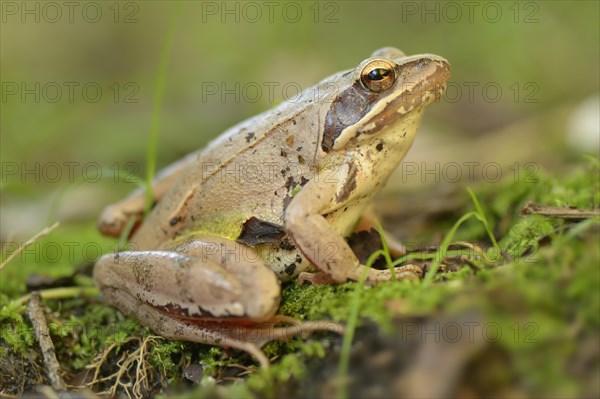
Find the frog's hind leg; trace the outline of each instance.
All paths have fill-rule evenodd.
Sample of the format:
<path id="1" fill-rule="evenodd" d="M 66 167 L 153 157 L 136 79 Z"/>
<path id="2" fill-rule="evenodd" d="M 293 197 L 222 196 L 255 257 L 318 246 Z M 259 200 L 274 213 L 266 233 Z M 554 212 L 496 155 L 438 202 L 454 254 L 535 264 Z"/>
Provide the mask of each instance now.
<path id="1" fill-rule="evenodd" d="M 276 276 L 263 263 L 252 250 L 244 246 L 226 239 L 197 235 L 183 242 L 170 246 L 169 249 L 190 255 L 206 257 L 210 254 L 214 262 L 219 261 L 222 267 L 231 273 L 235 273 L 244 287 L 248 288 L 248 293 L 254 298 L 261 296 L 269 296 L 269 289 L 274 283 L 267 283 L 270 278 Z M 228 324 L 233 327 L 231 331 L 236 331 L 238 335 L 244 335 L 243 341 L 247 341 L 251 336 L 253 342 L 261 348 L 265 343 L 275 340 L 285 340 L 297 335 L 303 335 L 321 331 L 326 331 L 343 334 L 345 330 L 342 325 L 328 320 L 312 321 L 302 321 L 286 316 L 273 314 L 269 316 L 256 314 L 248 315 L 252 319 L 241 323 L 234 319 L 225 319 L 217 323 L 221 329 Z M 248 262 L 252 263 L 252 267 L 262 266 L 261 271 L 267 271 L 269 278 L 264 274 L 259 276 L 258 270 L 251 272 L 247 270 L 251 267 Z M 279 280 L 276 280 L 277 292 L 277 303 L 272 306 L 273 313 L 278 309 L 280 291 Z M 259 282 L 264 282 L 263 286 L 251 288 Z M 214 244 L 218 244 L 218 254 L 214 250 Z M 290 326 L 278 327 L 282 324 L 290 324 Z"/>
<path id="2" fill-rule="evenodd" d="M 235 242 L 221 238 L 201 236 L 192 236 L 187 240 L 172 244 L 156 251 L 123 252 L 103 256 L 97 263 L 94 270 L 94 278 L 109 303 L 114 305 L 164 337 L 240 349 L 251 354 L 265 367 L 269 361 L 259 348 L 265 343 L 277 339 L 285 339 L 301 333 L 324 330 L 341 332 L 339 325 L 331 322 L 307 322 L 285 327 L 277 327 L 282 323 L 297 323 L 292 319 L 275 315 L 280 302 L 280 284 L 275 275 L 253 251 Z"/>
<path id="3" fill-rule="evenodd" d="M 301 334 L 325 330 L 343 334 L 344 328 L 336 323 L 324 321 L 299 322 L 295 319 L 283 316 L 274 316 L 269 322 L 246 325 L 237 324 L 232 320 L 225 321 L 197 320 L 180 318 L 167 314 L 148 304 L 139 302 L 135 297 L 123 292 L 111 288 L 102 290 L 108 301 L 114 303 L 118 301 L 119 307 L 124 313 L 135 316 L 141 324 L 147 326 L 161 336 L 168 339 L 188 341 L 237 349 L 246 352 L 256 359 L 262 368 L 270 367 L 270 361 L 261 349 L 265 343 L 275 340 L 284 340 Z M 270 327 L 271 323 L 289 323 L 293 326 L 283 327 Z"/>
<path id="4" fill-rule="evenodd" d="M 141 302 L 129 294 L 110 288 L 104 288 L 103 293 L 107 300 L 112 303 L 118 303 L 119 309 L 126 314 L 134 316 L 143 325 L 148 327 L 161 336 L 168 339 L 189 341 L 241 350 L 253 356 L 263 368 L 268 368 L 271 363 L 258 344 L 234 338 L 230 334 L 236 331 L 227 331 L 230 327 L 226 325 L 222 326 L 215 322 L 196 321 L 189 319 L 181 319 L 165 313 L 150 305 Z"/>

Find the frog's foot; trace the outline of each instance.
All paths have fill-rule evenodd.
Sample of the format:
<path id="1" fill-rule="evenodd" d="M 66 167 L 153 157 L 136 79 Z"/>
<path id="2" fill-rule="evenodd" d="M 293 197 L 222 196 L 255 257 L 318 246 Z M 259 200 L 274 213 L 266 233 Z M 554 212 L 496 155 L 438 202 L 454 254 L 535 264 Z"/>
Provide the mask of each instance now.
<path id="1" fill-rule="evenodd" d="M 158 310 L 152 306 L 141 302 L 132 296 L 121 291 L 113 289 L 104 289 L 103 294 L 110 303 L 118 303 L 121 311 L 138 319 L 141 324 L 150 328 L 156 333 L 167 339 L 190 341 L 205 344 L 239 349 L 253 356 L 263 368 L 268 368 L 270 364 L 269 360 L 257 344 L 234 337 L 235 329 L 228 326 L 220 326 L 219 323 L 178 318 Z"/>
<path id="2" fill-rule="evenodd" d="M 101 233 L 108 236 L 119 237 L 127 224 L 130 218 L 135 218 L 138 223 L 141 220 L 142 212 L 127 211 L 125 207 L 119 204 L 105 207 L 97 224 L 97 226 Z"/>
<path id="3" fill-rule="evenodd" d="M 263 368 L 269 367 L 270 363 L 268 359 L 261 349 L 266 343 L 277 340 L 286 340 L 298 335 L 305 339 L 308 334 L 319 332 L 331 332 L 341 335 L 345 334 L 345 327 L 335 322 L 324 320 L 303 322 L 293 318 L 284 316 L 273 316 L 270 320 L 256 323 L 246 324 L 244 320 L 208 321 L 176 320 L 168 325 L 171 330 L 176 328 L 177 332 L 186 332 L 185 336 L 170 335 L 168 331 L 163 330 L 160 334 L 164 336 L 169 336 L 175 339 L 210 344 L 238 349 L 247 352 L 256 359 Z M 279 327 L 281 323 L 292 324 L 291 326 Z M 192 323 L 192 328 L 186 328 L 187 323 Z M 211 342 L 206 342 L 208 337 Z"/>
<path id="4" fill-rule="evenodd" d="M 423 272 L 420 267 L 413 265 L 407 265 L 395 268 L 393 272 L 388 269 L 383 270 L 369 269 L 366 280 L 367 284 L 374 284 L 385 281 L 390 281 L 395 279 L 400 280 L 419 280 L 422 276 Z M 312 273 L 302 272 L 298 277 L 298 283 L 301 284 L 308 282 L 315 285 L 329 284 L 331 285 L 340 283 L 337 282 L 325 273 L 321 272 Z M 365 266 L 360 266 L 359 272 L 355 273 L 356 276 L 360 276 L 360 273 L 364 271 Z"/>
<path id="5" fill-rule="evenodd" d="M 345 330 L 343 326 L 337 323 L 329 321 L 312 321 L 304 322 L 285 316 L 273 316 L 269 321 L 256 323 L 251 321 L 237 320 L 230 319 L 225 321 L 188 319 L 174 316 L 159 310 L 151 305 L 141 302 L 132 296 L 122 291 L 106 288 L 103 292 L 109 302 L 118 302 L 121 310 L 126 314 L 133 315 L 144 325 L 150 328 L 159 335 L 168 339 L 188 341 L 237 349 L 246 352 L 256 359 L 262 368 L 270 367 L 270 361 L 261 349 L 264 344 L 274 340 L 285 340 L 294 336 L 323 331 L 333 332 L 339 334 L 344 334 Z M 291 326 L 275 327 L 282 323 L 292 324 Z"/>
<path id="6" fill-rule="evenodd" d="M 342 333 L 343 329 L 337 323 L 322 321 L 299 322 L 285 316 L 275 316 L 280 300 L 280 283 L 273 272 L 257 256 L 248 256 L 247 249 L 240 244 L 223 238 L 193 236 L 186 240 L 167 246 L 168 250 L 125 252 L 105 255 L 97 263 L 94 270 L 94 279 L 108 302 L 116 306 L 126 314 L 134 317 L 160 335 L 167 338 L 240 349 L 251 354 L 266 368 L 268 360 L 259 348 L 269 341 L 288 338 L 300 334 L 317 331 L 331 331 Z M 282 323 L 293 325 L 281 327 Z"/>
<path id="7" fill-rule="evenodd" d="M 332 332 L 341 335 L 345 334 L 345 326 L 328 320 L 312 321 L 303 321 L 287 316 L 275 315 L 267 322 L 262 322 L 255 327 L 255 330 L 259 330 L 264 333 L 263 338 L 264 340 L 261 344 L 261 346 L 268 342 L 275 340 L 285 340 L 300 334 L 304 339 L 309 334 L 324 331 Z M 286 327 L 275 327 L 276 324 L 292 324 Z"/>
<path id="8" fill-rule="evenodd" d="M 423 273 L 422 269 L 417 266 L 408 264 L 410 265 L 406 265 L 394 268 L 393 271 L 389 269 L 382 270 L 372 269 L 368 270 L 368 275 L 366 280 L 368 284 L 375 284 L 379 282 L 385 281 L 398 280 L 418 280 L 422 277 Z"/>

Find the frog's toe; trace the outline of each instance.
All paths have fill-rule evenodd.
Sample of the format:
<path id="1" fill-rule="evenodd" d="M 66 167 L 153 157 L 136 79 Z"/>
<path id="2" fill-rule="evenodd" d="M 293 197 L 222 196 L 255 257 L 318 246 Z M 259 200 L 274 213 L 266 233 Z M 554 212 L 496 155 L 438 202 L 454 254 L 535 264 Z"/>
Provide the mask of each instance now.
<path id="1" fill-rule="evenodd" d="M 120 211 L 111 207 L 109 207 L 104 210 L 97 224 L 99 231 L 103 234 L 109 236 L 118 237 L 121 233 L 127 223 L 128 219 L 127 215 Z"/>

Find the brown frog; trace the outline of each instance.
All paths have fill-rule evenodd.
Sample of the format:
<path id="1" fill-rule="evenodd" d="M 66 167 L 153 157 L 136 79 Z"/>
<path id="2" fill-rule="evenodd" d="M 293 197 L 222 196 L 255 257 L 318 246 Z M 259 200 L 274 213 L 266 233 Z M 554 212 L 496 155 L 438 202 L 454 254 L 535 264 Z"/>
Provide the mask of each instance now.
<path id="1" fill-rule="evenodd" d="M 366 269 L 358 260 L 345 240 L 376 193 L 380 191 L 412 144 L 425 107 L 441 97 L 450 73 L 448 61 L 431 54 L 407 56 L 395 48 L 382 48 L 355 68 L 334 74 L 278 106 L 228 129 L 206 147 L 165 169 L 152 184 L 156 205 L 130 239 L 137 250 L 104 255 L 97 263 L 94 272 L 95 281 L 109 302 L 164 337 L 242 349 L 252 354 L 266 367 L 268 360 L 259 347 L 273 339 L 283 339 L 304 331 L 325 330 L 340 331 L 340 326 L 331 322 L 299 322 L 276 314 L 280 300 L 280 282 L 294 279 L 301 273 L 304 280 L 337 283 L 356 281 L 365 273 L 368 284 L 391 280 L 391 270 Z M 142 218 L 145 197 L 144 190 L 138 190 L 124 200 L 107 208 L 99 221 L 100 230 L 107 235 L 119 235 L 130 217 Z M 397 278 L 412 278 L 421 270 L 409 265 L 395 269 Z M 273 327 L 277 323 L 292 323 L 285 327 Z"/>

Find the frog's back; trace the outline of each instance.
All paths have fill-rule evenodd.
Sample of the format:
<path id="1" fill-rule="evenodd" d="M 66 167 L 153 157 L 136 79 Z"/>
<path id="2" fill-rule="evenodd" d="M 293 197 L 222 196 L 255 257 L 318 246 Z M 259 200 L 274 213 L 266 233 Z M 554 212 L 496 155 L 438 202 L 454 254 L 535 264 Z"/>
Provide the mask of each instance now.
<path id="1" fill-rule="evenodd" d="M 316 169 L 319 137 L 319 110 L 311 112 L 310 107 L 318 107 L 313 100 L 313 92 L 318 91 L 314 85 L 303 92 L 301 98 L 283 103 L 274 109 L 258 115 L 229 129 L 198 152 L 197 160 L 184 175 L 159 202 L 131 240 L 142 249 L 153 249 L 166 242 L 191 233 L 203 233 L 234 239 L 238 237 L 246 221 L 253 217 L 283 226 L 283 213 L 294 189 L 308 181 Z"/>

